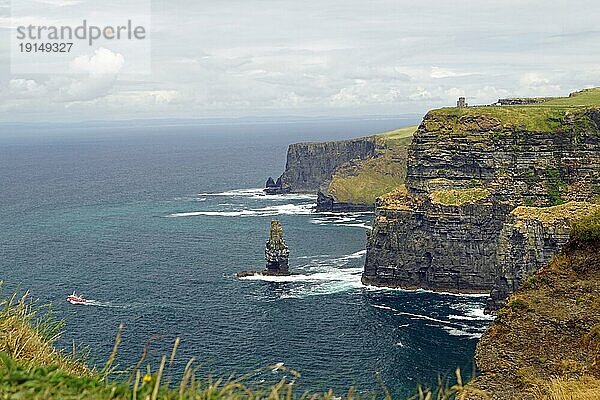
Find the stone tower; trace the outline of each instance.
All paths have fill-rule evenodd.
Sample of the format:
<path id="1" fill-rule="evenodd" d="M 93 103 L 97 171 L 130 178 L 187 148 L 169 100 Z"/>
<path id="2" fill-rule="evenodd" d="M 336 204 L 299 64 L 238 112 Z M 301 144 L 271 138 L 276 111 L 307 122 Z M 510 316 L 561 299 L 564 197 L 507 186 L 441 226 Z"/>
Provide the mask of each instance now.
<path id="1" fill-rule="evenodd" d="M 273 220 L 271 223 L 269 239 L 266 243 L 265 253 L 266 265 L 265 274 L 272 275 L 289 275 L 289 267 L 288 263 L 289 259 L 289 250 L 283 238 L 283 232 L 282 227 L 279 221 Z"/>
<path id="2" fill-rule="evenodd" d="M 468 103 L 467 105 L 465 97 L 459 97 L 458 101 L 457 102 L 457 107 L 460 108 L 464 108 L 468 106 Z"/>

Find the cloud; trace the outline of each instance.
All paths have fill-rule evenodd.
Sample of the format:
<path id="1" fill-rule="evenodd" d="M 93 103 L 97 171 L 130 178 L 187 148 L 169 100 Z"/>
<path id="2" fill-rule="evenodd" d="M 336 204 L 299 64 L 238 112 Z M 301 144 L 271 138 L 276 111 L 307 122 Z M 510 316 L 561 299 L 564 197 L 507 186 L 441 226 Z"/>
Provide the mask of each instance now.
<path id="1" fill-rule="evenodd" d="M 598 55 L 590 50 L 598 39 L 597 0 L 551 1 L 545 0 L 488 2 L 421 0 L 383 0 L 372 2 L 353 0 L 325 0 L 317 7 L 293 0 L 266 1 L 200 2 L 193 0 L 179 0 L 160 8 L 153 16 L 152 26 L 153 68 L 151 74 L 129 75 L 123 74 L 137 59 L 117 47 L 115 43 L 73 60 L 70 67 L 81 74 L 72 76 L 10 75 L 6 68 L 0 71 L 0 109 L 7 110 L 0 118 L 30 120 L 33 114 L 42 118 L 85 119 L 147 117 L 192 117 L 258 115 L 337 115 L 423 113 L 432 108 L 456 104 L 456 97 L 465 96 L 470 104 L 489 104 L 501 97 L 560 95 L 580 88 L 599 84 L 600 74 Z M 40 0 L 39 7 L 31 10 L 31 18 L 60 19 L 66 16 L 64 4 L 92 15 L 96 6 L 89 2 L 74 0 Z M 2 65 L 9 65 L 8 46 L 0 51 Z M 106 0 L 103 5 L 126 4 L 117 0 Z"/>
<path id="2" fill-rule="evenodd" d="M 95 51 L 94 55 L 91 56 L 87 55 L 80 56 L 74 59 L 71 64 L 72 70 L 76 72 L 83 72 L 92 75 L 115 75 L 123 68 L 125 61 L 123 55 L 114 52 L 105 48 L 100 48 Z"/>
<path id="3" fill-rule="evenodd" d="M 431 68 L 431 72 L 430 76 L 435 79 L 452 78 L 469 76 L 474 75 L 474 73 L 468 72 L 460 72 L 450 69 L 438 67 L 435 66 Z"/>

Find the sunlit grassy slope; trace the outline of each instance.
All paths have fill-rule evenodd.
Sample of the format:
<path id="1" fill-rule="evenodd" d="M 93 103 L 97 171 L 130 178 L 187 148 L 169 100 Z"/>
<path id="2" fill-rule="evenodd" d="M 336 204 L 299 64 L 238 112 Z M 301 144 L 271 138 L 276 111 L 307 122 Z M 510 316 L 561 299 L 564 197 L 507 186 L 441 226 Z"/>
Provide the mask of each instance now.
<path id="1" fill-rule="evenodd" d="M 411 126 L 375 135 L 375 139 L 378 145 L 378 156 L 367 160 L 349 164 L 339 169 L 334 176 L 328 190 L 338 202 L 372 205 L 377 197 L 389 192 L 405 182 L 406 176 L 406 170 L 407 148 L 417 127 Z"/>

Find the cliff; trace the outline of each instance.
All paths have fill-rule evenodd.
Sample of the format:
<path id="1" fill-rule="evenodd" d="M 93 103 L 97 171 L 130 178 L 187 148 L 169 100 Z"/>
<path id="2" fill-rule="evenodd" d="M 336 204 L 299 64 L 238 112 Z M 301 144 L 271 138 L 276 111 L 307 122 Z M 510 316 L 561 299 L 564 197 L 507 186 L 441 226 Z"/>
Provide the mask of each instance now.
<path id="1" fill-rule="evenodd" d="M 331 142 L 309 143 L 299 143 L 290 145 L 288 149 L 286 167 L 281 179 L 282 189 L 287 192 L 306 192 L 313 193 L 317 192 L 323 183 L 330 180 L 338 167 L 352 160 L 361 160 L 374 156 L 376 144 L 373 138 L 360 138 L 350 140 Z"/>
<path id="2" fill-rule="evenodd" d="M 573 222 L 586 215 L 600 209 L 600 205 L 583 202 L 570 202 L 565 204 L 548 208 L 518 207 L 510 213 L 504 224 L 498 241 L 496 278 L 486 309 L 489 313 L 495 311 L 504 305 L 505 299 L 551 260 L 553 256 L 561 251 L 570 239 L 570 233 Z"/>
<path id="3" fill-rule="evenodd" d="M 407 164 L 408 146 L 417 127 L 413 126 L 379 134 L 372 137 L 376 145 L 375 155 L 365 160 L 353 160 L 340 166 L 334 173 L 330 181 L 324 183 L 319 193 L 319 198 L 317 202 L 317 209 L 323 211 L 344 211 L 362 209 L 373 209 L 376 198 L 393 190 L 405 182 Z"/>
<path id="4" fill-rule="evenodd" d="M 478 343 L 475 356 L 480 375 L 467 386 L 471 394 L 468 399 L 496 399 L 500 400 L 525 399 L 596 399 L 600 397 L 600 295 L 600 216 L 597 210 L 595 239 L 584 242 L 578 239 L 567 245 L 561 253 L 529 279 L 525 285 L 511 296 L 507 304 L 498 314 L 497 318 Z"/>
<path id="5" fill-rule="evenodd" d="M 408 149 L 406 188 L 382 197 L 378 200 L 372 232 L 369 236 L 363 282 L 367 284 L 409 288 L 423 288 L 463 292 L 492 290 L 498 272 L 497 249 L 504 223 L 511 211 L 520 206 L 548 207 L 571 201 L 587 201 L 597 196 L 600 183 L 600 90 L 588 90 L 569 96 L 531 105 L 448 108 L 429 112 L 419 127 Z M 560 246 L 546 253 L 551 256 Z"/>
<path id="6" fill-rule="evenodd" d="M 297 143 L 289 146 L 285 171 L 276 182 L 270 177 L 265 190 L 267 194 L 308 192 L 318 194 L 317 203 L 317 211 L 355 211 L 372 210 L 377 197 L 391 191 L 403 183 L 406 177 L 407 149 L 417 126 L 413 126 L 362 138 L 331 142 L 309 143 Z"/>

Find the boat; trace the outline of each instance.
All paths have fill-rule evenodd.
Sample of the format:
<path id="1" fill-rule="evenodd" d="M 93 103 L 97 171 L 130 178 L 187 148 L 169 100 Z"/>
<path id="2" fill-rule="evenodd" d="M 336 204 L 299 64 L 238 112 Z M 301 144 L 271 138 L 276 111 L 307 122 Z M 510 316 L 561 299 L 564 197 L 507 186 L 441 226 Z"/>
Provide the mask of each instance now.
<path id="1" fill-rule="evenodd" d="M 71 303 L 72 304 L 88 304 L 90 301 L 78 295 L 74 292 L 72 294 L 67 297 L 67 302 Z"/>

